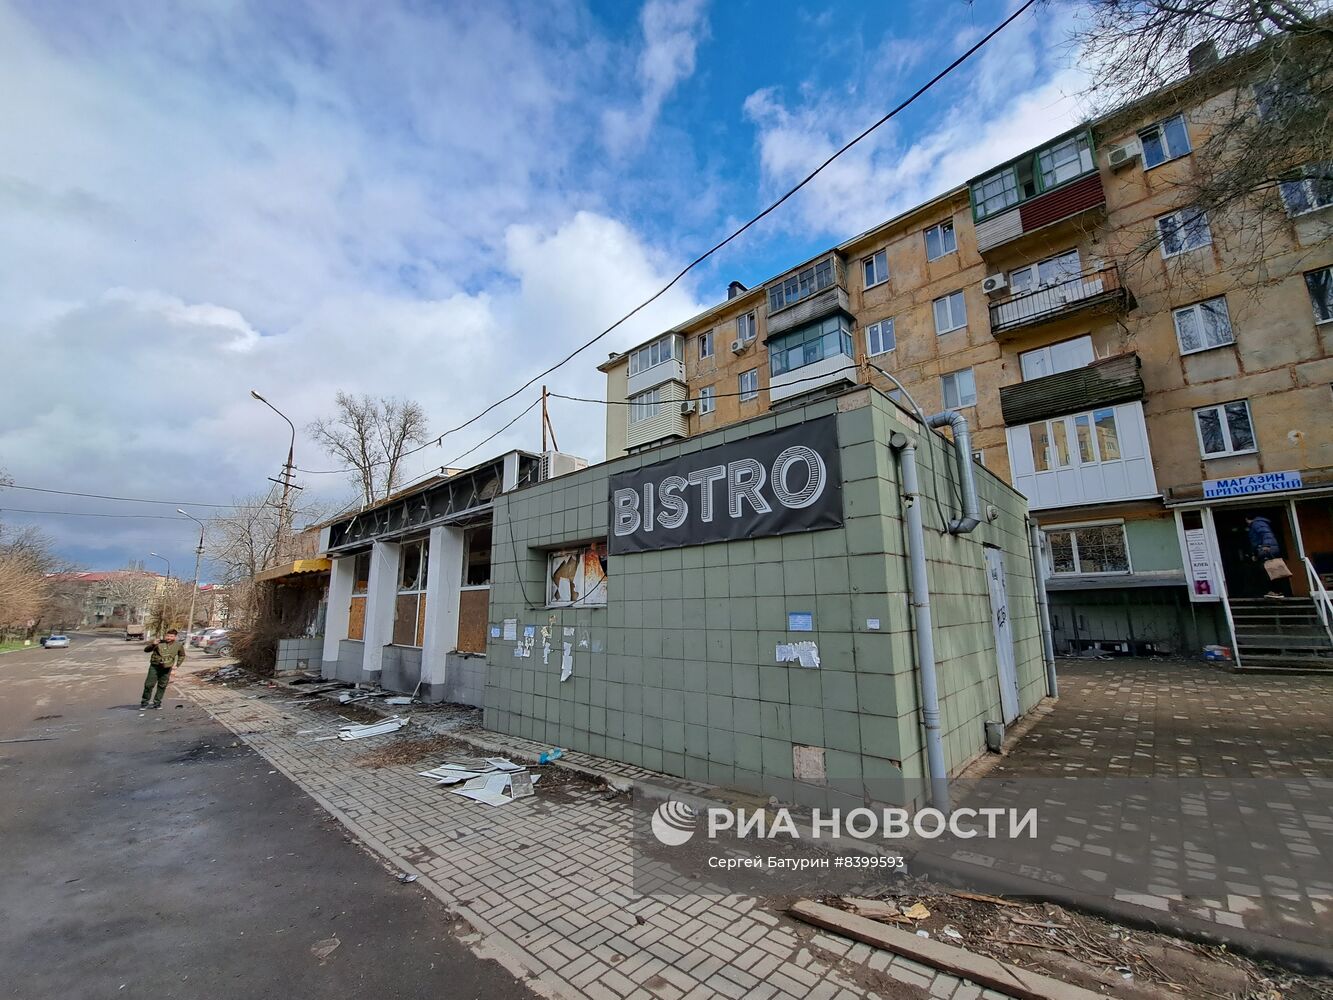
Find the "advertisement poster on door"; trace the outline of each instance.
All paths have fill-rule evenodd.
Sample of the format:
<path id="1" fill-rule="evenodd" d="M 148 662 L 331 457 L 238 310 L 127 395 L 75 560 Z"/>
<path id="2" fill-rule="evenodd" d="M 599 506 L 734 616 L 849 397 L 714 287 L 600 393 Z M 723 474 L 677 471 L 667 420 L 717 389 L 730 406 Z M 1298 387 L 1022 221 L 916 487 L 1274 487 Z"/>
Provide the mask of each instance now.
<path id="1" fill-rule="evenodd" d="M 1217 589 L 1205 528 L 1185 528 L 1184 534 L 1189 564 L 1192 594 L 1196 598 L 1217 597 Z"/>

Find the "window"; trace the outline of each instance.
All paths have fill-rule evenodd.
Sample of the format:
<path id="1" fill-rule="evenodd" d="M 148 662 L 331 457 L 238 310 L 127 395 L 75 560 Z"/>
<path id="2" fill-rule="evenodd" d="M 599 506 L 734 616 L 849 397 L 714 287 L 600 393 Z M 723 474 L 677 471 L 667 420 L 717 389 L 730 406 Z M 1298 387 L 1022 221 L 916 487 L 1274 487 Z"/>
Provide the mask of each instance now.
<path id="1" fill-rule="evenodd" d="M 683 352 L 681 344 L 681 338 L 675 335 L 667 335 L 630 353 L 628 375 L 633 375 L 670 360 L 683 360 Z"/>
<path id="2" fill-rule="evenodd" d="M 927 259 L 933 261 L 943 256 L 956 251 L 956 239 L 953 221 L 948 220 L 926 230 L 925 236 Z"/>
<path id="3" fill-rule="evenodd" d="M 890 318 L 868 325 L 865 330 L 866 348 L 868 356 L 874 356 L 893 351 L 896 346 L 896 340 L 894 328 L 894 320 Z"/>
<path id="4" fill-rule="evenodd" d="M 943 334 L 966 326 L 966 307 L 963 293 L 961 290 L 934 300 L 933 306 L 937 334 Z"/>
<path id="5" fill-rule="evenodd" d="M 715 386 L 704 386 L 699 391 L 699 411 L 701 415 L 714 412 L 716 405 Z"/>
<path id="6" fill-rule="evenodd" d="M 1080 337 L 1020 353 L 1021 378 L 1026 381 L 1080 368 L 1092 363 L 1095 359 L 1090 335 Z"/>
<path id="7" fill-rule="evenodd" d="M 757 369 L 751 369 L 740 374 L 738 379 L 740 398 L 742 402 L 755 399 L 758 394 L 758 386 Z"/>
<path id="8" fill-rule="evenodd" d="M 423 645 L 425 617 L 428 550 L 428 538 L 403 543 L 400 547 L 399 568 L 399 583 L 396 602 L 392 641 L 394 645 L 419 647 Z"/>
<path id="9" fill-rule="evenodd" d="M 1186 208 L 1157 218 L 1156 222 L 1163 257 L 1170 257 L 1211 244 L 1212 240 L 1206 214 L 1192 208 Z"/>
<path id="10" fill-rule="evenodd" d="M 888 281 L 887 256 L 884 249 L 863 260 L 864 288 L 869 288 Z"/>
<path id="11" fill-rule="evenodd" d="M 1217 297 L 1172 311 L 1181 355 L 1203 351 L 1233 343 L 1234 339 L 1225 297 Z"/>
<path id="12" fill-rule="evenodd" d="M 631 397 L 630 406 L 629 422 L 633 424 L 657 416 L 660 411 L 661 405 L 660 386 Z"/>
<path id="13" fill-rule="evenodd" d="M 1052 574 L 1106 574 L 1131 572 L 1124 527 L 1122 523 L 1114 523 L 1045 530 L 1049 563 Z"/>
<path id="14" fill-rule="evenodd" d="M 598 542 L 575 548 L 555 551 L 548 554 L 546 595 L 548 607 L 570 607 L 603 606 L 607 605 L 607 548 L 605 542 Z"/>
<path id="15" fill-rule="evenodd" d="M 1012 294 L 1018 294 L 1039 288 L 1052 286 L 1077 278 L 1081 272 L 1081 262 L 1077 248 L 1036 263 L 1010 271 L 1010 289 Z"/>
<path id="16" fill-rule="evenodd" d="M 698 358 L 701 360 L 713 356 L 714 352 L 714 330 L 709 330 L 701 334 L 698 340 Z"/>
<path id="17" fill-rule="evenodd" d="M 770 337 L 767 345 L 769 355 L 771 375 L 778 376 L 818 361 L 843 355 L 850 359 L 854 356 L 851 336 L 845 317 L 834 315 L 777 337 Z"/>
<path id="18" fill-rule="evenodd" d="M 1088 135 L 1084 133 L 1065 140 L 1040 152 L 1038 156 L 1043 190 L 1052 188 L 1093 170 L 1092 148 Z"/>
<path id="19" fill-rule="evenodd" d="M 1333 161 L 1306 164 L 1300 171 L 1300 178 L 1280 182 L 1281 193 L 1288 215 L 1295 216 L 1318 210 L 1333 203 Z"/>
<path id="20" fill-rule="evenodd" d="M 1188 134 L 1183 116 L 1177 115 L 1140 132 L 1145 168 L 1151 168 L 1169 160 L 1188 154 L 1191 150 Z"/>
<path id="21" fill-rule="evenodd" d="M 995 173 L 973 185 L 972 199 L 978 221 L 1016 204 L 1020 200 L 1015 168 L 1009 167 Z"/>
<path id="22" fill-rule="evenodd" d="M 822 260 L 789 276 L 769 289 L 769 312 L 776 312 L 834 284 L 839 277 L 834 258 L 830 257 Z"/>
<path id="23" fill-rule="evenodd" d="M 490 526 L 471 528 L 466 532 L 465 543 L 463 581 L 465 586 L 486 586 L 490 584 L 492 535 Z"/>
<path id="24" fill-rule="evenodd" d="M 1256 448 L 1249 405 L 1247 400 L 1240 400 L 1194 410 L 1201 452 L 1204 458 L 1209 458 L 1254 452 Z"/>
<path id="25" fill-rule="evenodd" d="M 945 408 L 951 409 L 955 408 L 975 405 L 977 400 L 974 377 L 972 369 L 968 368 L 955 372 L 946 374 L 941 377 Z"/>
<path id="26" fill-rule="evenodd" d="M 352 594 L 349 607 L 348 640 L 364 640 L 365 616 L 371 560 L 371 553 L 367 550 L 353 557 L 353 577 Z"/>
<path id="27" fill-rule="evenodd" d="M 971 455 L 974 462 L 985 467 L 984 450 L 973 450 Z"/>
<path id="28" fill-rule="evenodd" d="M 1333 268 L 1327 267 L 1304 274 L 1315 315 L 1317 323 L 1333 322 Z"/>
<path id="29" fill-rule="evenodd" d="M 737 338 L 744 343 L 754 340 L 757 334 L 756 321 L 756 316 L 754 312 L 750 312 L 737 317 L 736 324 Z"/>

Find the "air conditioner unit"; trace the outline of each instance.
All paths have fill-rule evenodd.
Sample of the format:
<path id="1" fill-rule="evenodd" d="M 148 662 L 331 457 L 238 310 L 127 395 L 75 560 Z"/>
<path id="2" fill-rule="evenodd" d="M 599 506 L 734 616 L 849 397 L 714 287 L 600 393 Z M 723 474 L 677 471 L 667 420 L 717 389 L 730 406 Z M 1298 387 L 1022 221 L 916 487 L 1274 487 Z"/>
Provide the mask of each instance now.
<path id="1" fill-rule="evenodd" d="M 1006 274 L 1001 273 L 988 276 L 983 280 L 982 287 L 984 292 L 989 295 L 993 295 L 1005 291 L 1008 286 Z"/>
<path id="2" fill-rule="evenodd" d="M 587 459 L 570 454 L 553 451 L 545 451 L 541 457 L 541 480 L 548 480 L 587 468 L 588 464 Z"/>
<path id="3" fill-rule="evenodd" d="M 731 343 L 731 351 L 735 354 L 740 354 L 745 350 L 747 346 L 746 342 L 740 339 L 734 339 Z"/>
<path id="4" fill-rule="evenodd" d="M 1108 166 L 1115 172 L 1133 164 L 1140 156 L 1142 151 L 1140 143 L 1135 139 L 1122 145 L 1109 147 L 1107 157 Z"/>
<path id="5" fill-rule="evenodd" d="M 697 407 L 696 401 L 692 400 L 687 400 L 680 403 L 680 411 L 682 415 L 688 415 L 694 413 Z"/>

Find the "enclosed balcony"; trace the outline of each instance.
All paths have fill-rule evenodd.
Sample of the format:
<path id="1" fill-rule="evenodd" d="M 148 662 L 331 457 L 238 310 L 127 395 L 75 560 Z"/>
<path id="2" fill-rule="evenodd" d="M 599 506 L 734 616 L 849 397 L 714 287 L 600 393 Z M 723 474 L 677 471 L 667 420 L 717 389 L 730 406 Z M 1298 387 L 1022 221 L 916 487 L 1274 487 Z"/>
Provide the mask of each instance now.
<path id="1" fill-rule="evenodd" d="M 1141 359 L 1132 352 L 1095 361 L 1085 365 L 1001 387 L 1000 397 L 1003 420 L 1009 427 L 1068 413 L 1081 408 L 1111 405 L 1144 399 L 1145 387 L 1141 375 Z"/>
<path id="2" fill-rule="evenodd" d="M 768 287 L 768 314 L 766 324 L 769 338 L 839 312 L 850 314 L 844 267 L 842 261 L 833 253 L 776 281 Z"/>
<path id="3" fill-rule="evenodd" d="M 996 337 L 1021 329 L 1082 313 L 1118 313 L 1133 308 L 1134 301 L 1122 284 L 1118 267 L 1111 265 L 1085 271 L 1040 285 L 1026 287 L 1021 290 L 993 299 L 989 307 L 991 334 Z"/>

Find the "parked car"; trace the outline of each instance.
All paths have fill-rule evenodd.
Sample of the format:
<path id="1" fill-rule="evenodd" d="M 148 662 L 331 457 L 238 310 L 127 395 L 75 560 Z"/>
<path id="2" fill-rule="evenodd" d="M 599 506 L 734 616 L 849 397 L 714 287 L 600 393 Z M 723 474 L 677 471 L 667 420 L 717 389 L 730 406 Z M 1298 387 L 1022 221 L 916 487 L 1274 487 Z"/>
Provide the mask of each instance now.
<path id="1" fill-rule="evenodd" d="M 43 646 L 48 649 L 57 648 L 66 648 L 70 646 L 70 640 L 66 635 L 60 634 L 52 634 L 43 641 Z"/>
<path id="2" fill-rule="evenodd" d="M 223 655 L 218 651 L 219 646 L 225 644 L 226 648 L 230 651 L 229 630 L 225 629 L 214 629 L 205 634 L 198 647 L 207 655 Z"/>
<path id="3" fill-rule="evenodd" d="M 142 623 L 137 624 L 126 624 L 124 632 L 124 641 L 139 640 L 143 640 L 145 637 L 146 624 Z"/>
<path id="4" fill-rule="evenodd" d="M 197 629 L 186 633 L 185 640 L 190 647 L 199 647 L 203 644 L 203 640 L 212 634 L 225 631 L 219 628 L 206 628 L 204 629 Z"/>

